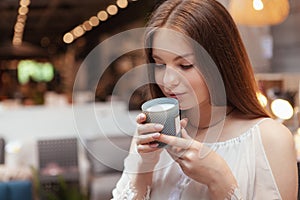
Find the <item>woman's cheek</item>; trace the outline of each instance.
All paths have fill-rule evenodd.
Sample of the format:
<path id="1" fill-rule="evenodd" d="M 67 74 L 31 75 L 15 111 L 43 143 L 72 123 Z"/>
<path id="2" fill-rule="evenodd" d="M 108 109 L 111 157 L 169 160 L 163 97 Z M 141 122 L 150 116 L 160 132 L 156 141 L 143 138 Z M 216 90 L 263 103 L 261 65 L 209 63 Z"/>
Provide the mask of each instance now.
<path id="1" fill-rule="evenodd" d="M 155 81 L 159 86 L 162 90 L 163 82 L 163 73 L 161 72 L 155 72 Z"/>

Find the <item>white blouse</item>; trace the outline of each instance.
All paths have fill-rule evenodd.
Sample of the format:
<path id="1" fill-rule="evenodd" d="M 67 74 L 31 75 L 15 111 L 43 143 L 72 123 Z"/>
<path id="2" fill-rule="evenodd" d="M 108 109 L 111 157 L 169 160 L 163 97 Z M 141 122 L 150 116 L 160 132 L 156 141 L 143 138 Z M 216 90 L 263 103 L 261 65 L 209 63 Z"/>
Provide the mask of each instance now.
<path id="1" fill-rule="evenodd" d="M 223 142 L 219 142 L 212 144 L 205 144 L 209 146 L 225 160 L 232 171 L 238 183 L 242 196 L 244 200 L 250 200 L 255 199 L 259 200 L 266 199 L 271 200 L 278 199 L 282 199 L 277 186 L 262 143 L 259 125 L 263 120 L 262 120 L 238 137 Z M 159 200 L 190 200 L 209 199 L 208 196 L 207 186 L 192 180 L 184 174 L 179 166 L 170 156 L 166 150 L 163 150 L 160 157 L 159 163 L 157 164 L 153 173 L 153 180 L 152 185 L 149 189 L 144 199 Z M 137 156 L 131 153 L 125 160 L 125 168 L 122 176 L 113 192 L 113 199 L 117 200 L 132 199 L 134 195 L 134 188 L 130 188 L 130 178 L 136 170 Z"/>

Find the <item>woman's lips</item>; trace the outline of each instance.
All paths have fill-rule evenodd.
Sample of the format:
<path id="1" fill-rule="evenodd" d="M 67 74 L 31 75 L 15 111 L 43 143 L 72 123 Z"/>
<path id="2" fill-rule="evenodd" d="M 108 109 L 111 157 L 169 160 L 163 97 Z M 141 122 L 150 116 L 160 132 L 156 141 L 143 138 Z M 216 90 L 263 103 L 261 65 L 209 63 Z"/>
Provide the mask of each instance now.
<path id="1" fill-rule="evenodd" d="M 181 97 L 179 96 L 181 96 L 185 93 L 177 93 L 175 94 L 173 93 L 168 95 L 172 98 L 176 98 L 177 99 Z"/>

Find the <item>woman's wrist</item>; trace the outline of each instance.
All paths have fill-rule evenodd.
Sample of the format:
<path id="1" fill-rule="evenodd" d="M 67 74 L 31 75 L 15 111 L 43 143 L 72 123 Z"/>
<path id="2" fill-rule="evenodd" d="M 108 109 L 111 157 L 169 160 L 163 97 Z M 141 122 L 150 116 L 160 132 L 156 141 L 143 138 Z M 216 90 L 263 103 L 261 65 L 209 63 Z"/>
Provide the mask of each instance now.
<path id="1" fill-rule="evenodd" d="M 229 200 L 227 199 L 231 200 L 231 193 L 235 193 L 234 192 L 233 188 L 238 188 L 236 180 L 232 173 L 230 169 L 226 170 L 225 171 L 223 167 L 223 170 L 217 170 L 219 171 L 213 173 L 211 177 L 212 177 L 211 181 L 208 183 L 208 187 L 210 195 L 212 199 Z"/>
<path id="2" fill-rule="evenodd" d="M 227 196 L 226 195 L 225 200 L 241 200 L 243 199 L 241 193 L 240 188 L 235 184 L 234 183 L 231 187 L 230 191 L 228 191 Z"/>
<path id="3" fill-rule="evenodd" d="M 145 172 L 152 172 L 154 169 L 159 160 L 160 156 L 160 150 L 152 152 L 144 153 L 139 153 L 136 149 L 136 152 L 138 156 L 139 157 L 137 161 L 138 168 L 139 170 L 137 171 L 142 173 Z"/>

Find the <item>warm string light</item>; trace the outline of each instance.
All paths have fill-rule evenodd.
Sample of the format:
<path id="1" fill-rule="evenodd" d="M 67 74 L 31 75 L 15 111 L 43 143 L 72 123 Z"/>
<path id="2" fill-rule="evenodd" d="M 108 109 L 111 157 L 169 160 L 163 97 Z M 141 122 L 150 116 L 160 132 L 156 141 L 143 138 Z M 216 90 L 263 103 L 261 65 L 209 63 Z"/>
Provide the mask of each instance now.
<path id="1" fill-rule="evenodd" d="M 97 27 L 100 23 L 105 21 L 110 17 L 108 16 L 113 16 L 117 14 L 120 8 L 121 9 L 125 9 L 128 5 L 129 4 L 128 0 L 117 0 L 115 4 L 110 4 L 112 5 L 107 6 L 105 10 L 100 10 L 97 14 L 96 16 L 93 16 L 88 19 L 90 20 L 87 20 L 70 31 L 66 33 L 63 37 L 63 41 L 68 44 L 72 43 L 74 40 L 82 36 L 88 31 L 92 30 L 93 27 Z M 132 2 L 136 2 L 138 0 L 131 0 Z"/>
<path id="2" fill-rule="evenodd" d="M 12 40 L 12 44 L 15 45 L 20 45 L 22 44 L 24 29 L 27 17 L 29 10 L 28 6 L 30 5 L 30 0 L 20 0 L 20 6 L 18 10 L 18 14 L 16 23 L 14 27 L 14 35 Z"/>
<path id="3" fill-rule="evenodd" d="M 98 19 L 101 21 L 106 21 L 107 20 L 109 15 L 108 14 L 106 11 L 99 11 L 97 15 Z"/>
<path id="4" fill-rule="evenodd" d="M 112 15 L 116 15 L 118 11 L 118 7 L 115 5 L 109 5 L 106 10 L 108 14 L 112 16 Z"/>

